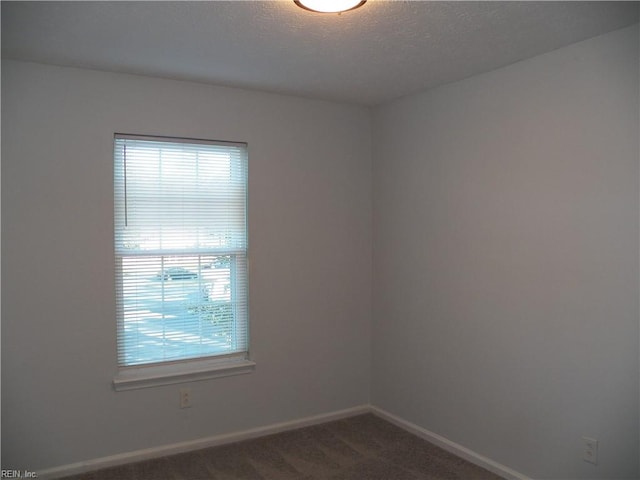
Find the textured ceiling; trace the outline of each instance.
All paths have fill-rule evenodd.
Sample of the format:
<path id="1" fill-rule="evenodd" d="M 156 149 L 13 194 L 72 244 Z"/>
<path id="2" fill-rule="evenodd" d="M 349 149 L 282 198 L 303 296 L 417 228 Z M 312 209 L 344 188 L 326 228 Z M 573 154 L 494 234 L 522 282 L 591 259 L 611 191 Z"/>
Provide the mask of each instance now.
<path id="1" fill-rule="evenodd" d="M 597 35 L 638 22 L 638 2 L 412 2 L 369 0 L 361 9 L 341 14 L 315 14 L 301 9 L 288 1 L 181 2 L 2 2 L 2 57 L 64 65 L 175 78 L 370 105 L 374 105 L 405 95 L 487 71 Z"/>

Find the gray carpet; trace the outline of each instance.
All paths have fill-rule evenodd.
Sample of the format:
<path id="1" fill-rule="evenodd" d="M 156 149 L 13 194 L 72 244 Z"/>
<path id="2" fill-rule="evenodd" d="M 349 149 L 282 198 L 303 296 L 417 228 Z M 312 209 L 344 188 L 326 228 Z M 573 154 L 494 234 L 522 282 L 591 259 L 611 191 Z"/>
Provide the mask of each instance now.
<path id="1" fill-rule="evenodd" d="M 246 441 L 97 471 L 65 478 L 65 480 L 309 480 L 501 480 L 498 476 L 453 455 L 371 414 L 367 414 Z"/>

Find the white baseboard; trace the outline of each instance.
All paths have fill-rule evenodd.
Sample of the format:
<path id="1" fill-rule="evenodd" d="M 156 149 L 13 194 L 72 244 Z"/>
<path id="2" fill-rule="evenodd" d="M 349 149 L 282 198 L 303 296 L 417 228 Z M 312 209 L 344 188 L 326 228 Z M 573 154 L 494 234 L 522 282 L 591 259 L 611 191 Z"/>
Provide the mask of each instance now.
<path id="1" fill-rule="evenodd" d="M 47 480 L 125 464 L 147 460 L 164 456 L 177 454 L 199 449 L 222 445 L 287 431 L 371 412 L 371 408 L 368 404 L 356 407 L 275 424 L 227 434 L 218 435 L 151 448 L 138 450 L 61 466 L 37 471 L 39 480 Z"/>
<path id="2" fill-rule="evenodd" d="M 526 476 L 445 438 L 374 406 L 368 405 L 362 405 L 356 407 L 251 429 L 233 433 L 217 435 L 193 440 L 123 453 L 37 471 L 39 480 L 47 480 L 125 464 L 147 460 L 164 456 L 184 453 L 189 451 L 227 444 L 336 420 L 366 413 L 371 413 L 470 462 L 505 478 L 509 480 L 533 480 Z"/>
<path id="3" fill-rule="evenodd" d="M 533 480 L 528 477 L 514 470 L 447 439 L 446 438 L 434 433 L 376 407 L 372 406 L 370 408 L 371 413 L 389 422 L 454 454 L 497 475 L 501 476 L 508 480 Z"/>

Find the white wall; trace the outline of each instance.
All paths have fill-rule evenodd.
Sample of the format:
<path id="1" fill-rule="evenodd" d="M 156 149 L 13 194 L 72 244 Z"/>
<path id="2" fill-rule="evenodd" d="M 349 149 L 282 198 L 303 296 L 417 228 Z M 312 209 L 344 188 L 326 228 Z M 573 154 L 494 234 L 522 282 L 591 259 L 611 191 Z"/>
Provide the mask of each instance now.
<path id="1" fill-rule="evenodd" d="M 372 404 L 534 478 L 638 478 L 639 341 L 638 194 L 639 173 L 638 26 L 598 37 L 483 75 L 400 100 L 375 110 L 373 130 L 374 188 L 374 299 Z M 582 435 L 595 436 L 600 441 L 599 466 L 582 462 Z"/>
<path id="2" fill-rule="evenodd" d="M 129 451 L 246 429 L 352 407 L 368 403 L 370 354 L 371 198 L 370 112 L 363 108 L 190 83 L 8 61 L 2 61 L 2 276 L 3 280 L 2 347 L 2 467 L 37 470 Z M 192 383 L 193 408 L 178 409 L 178 385 L 115 393 L 110 384 L 116 369 L 113 246 L 112 143 L 114 132 L 179 136 L 249 142 L 250 164 L 251 352 L 258 366 L 253 374 Z"/>

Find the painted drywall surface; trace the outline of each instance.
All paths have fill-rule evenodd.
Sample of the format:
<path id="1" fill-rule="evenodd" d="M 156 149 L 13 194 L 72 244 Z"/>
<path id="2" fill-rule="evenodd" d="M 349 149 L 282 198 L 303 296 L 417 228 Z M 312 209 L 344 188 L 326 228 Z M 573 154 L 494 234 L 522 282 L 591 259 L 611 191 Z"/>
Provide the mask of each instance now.
<path id="1" fill-rule="evenodd" d="M 371 200 L 370 112 L 364 108 L 181 82 L 7 61 L 2 65 L 2 214 L 3 218 L 2 431 L 2 467 L 36 470 L 109 455 L 247 429 L 368 403 L 370 354 Z M 193 408 L 179 410 L 178 385 L 115 393 L 110 384 L 116 369 L 113 246 L 112 143 L 114 132 L 179 136 L 249 142 L 249 189 L 251 353 L 258 366 L 253 374 L 192 383 Z"/>
<path id="2" fill-rule="evenodd" d="M 374 251 L 372 404 L 534 478 L 638 478 L 638 272 L 638 111 L 638 26 L 601 36 L 483 75 L 400 100 L 373 111 Z M 582 435 L 599 439 L 599 465 L 582 462 Z"/>

